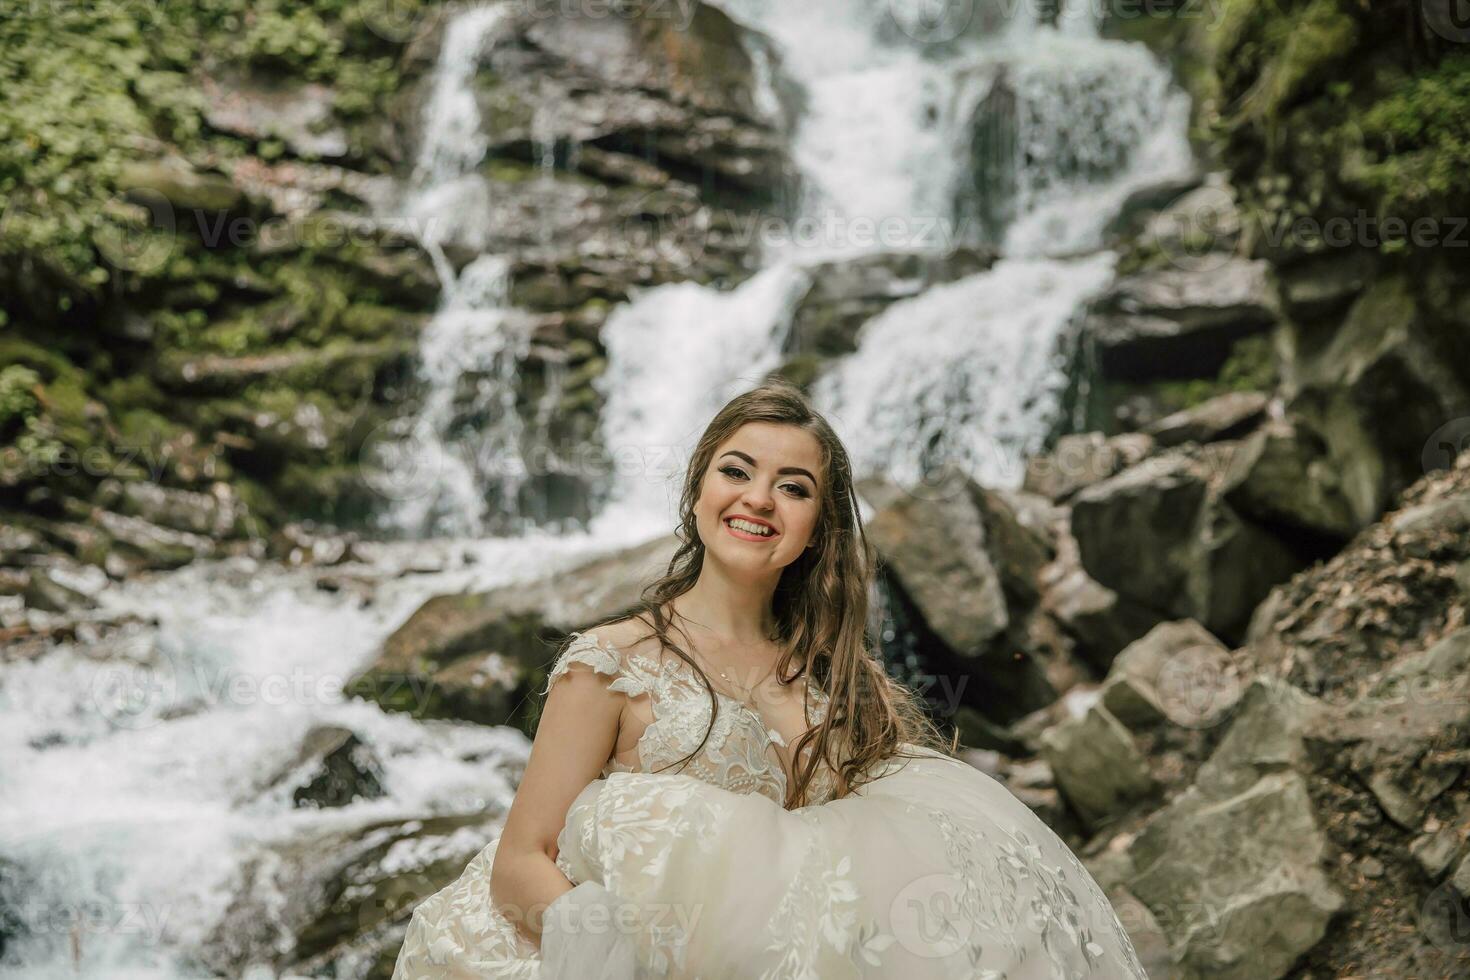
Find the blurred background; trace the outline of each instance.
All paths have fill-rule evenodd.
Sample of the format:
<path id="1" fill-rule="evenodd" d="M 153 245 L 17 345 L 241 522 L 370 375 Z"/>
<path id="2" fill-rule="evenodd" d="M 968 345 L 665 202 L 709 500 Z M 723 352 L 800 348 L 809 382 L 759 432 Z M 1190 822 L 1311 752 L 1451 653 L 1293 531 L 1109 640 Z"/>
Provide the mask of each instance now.
<path id="1" fill-rule="evenodd" d="M 423 0 L 0 0 L 0 976 L 120 978 L 388 977 L 412 906 L 452 879 L 499 830 L 527 755 L 546 669 L 565 633 L 619 613 L 668 558 L 679 482 L 698 433 L 725 401 L 771 375 L 799 383 L 839 430 L 859 471 L 868 529 L 885 562 L 872 625 L 891 673 L 917 688 L 966 756 L 1038 811 L 1103 883 L 1155 979 L 1470 976 L 1470 452 L 1470 2 L 1459 0 L 519 0 L 460 5 Z"/>

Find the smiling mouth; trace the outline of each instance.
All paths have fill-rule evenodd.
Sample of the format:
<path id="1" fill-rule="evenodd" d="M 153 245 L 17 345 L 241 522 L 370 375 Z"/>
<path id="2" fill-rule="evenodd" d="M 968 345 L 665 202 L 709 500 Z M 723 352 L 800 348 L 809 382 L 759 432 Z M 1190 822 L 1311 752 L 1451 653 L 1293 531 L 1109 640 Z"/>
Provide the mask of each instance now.
<path id="1" fill-rule="evenodd" d="M 769 540 L 774 538 L 779 534 L 774 529 L 739 518 L 729 518 L 722 523 L 736 536 L 748 540 Z"/>

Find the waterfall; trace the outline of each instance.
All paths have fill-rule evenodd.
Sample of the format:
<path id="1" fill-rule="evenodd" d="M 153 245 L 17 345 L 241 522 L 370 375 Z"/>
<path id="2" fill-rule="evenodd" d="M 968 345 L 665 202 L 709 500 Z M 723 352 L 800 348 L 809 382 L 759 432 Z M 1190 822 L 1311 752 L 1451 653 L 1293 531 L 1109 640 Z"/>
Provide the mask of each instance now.
<path id="1" fill-rule="evenodd" d="M 723 10 L 779 42 L 783 69 L 804 88 L 808 102 L 792 145 L 804 182 L 799 214 L 787 234 L 762 243 L 767 278 L 878 249 L 858 228 L 886 226 L 895 232 L 892 249 L 940 255 L 958 244 L 987 243 L 987 235 L 954 200 L 962 198 L 971 121 L 992 92 L 1007 91 L 1006 137 L 991 148 L 994 177 L 981 196 L 1005 196 L 1007 219 L 992 241 L 1005 257 L 989 270 L 898 303 L 862 327 L 858 350 L 820 377 L 811 394 L 848 446 L 858 477 L 880 474 L 909 485 L 925 480 L 941 462 L 960 466 L 982 483 L 1019 486 L 1025 452 L 1036 450 L 1054 422 L 1065 377 L 1059 341 L 1080 307 L 1110 280 L 1114 256 L 1098 250 L 1101 231 L 1131 190 L 1190 171 L 1187 97 L 1173 86 L 1166 67 L 1143 46 L 1100 39 L 1094 10 L 1065 8 L 1051 27 L 1018 6 L 1009 19 L 925 20 L 923 6 L 820 0 L 794 5 L 762 0 L 721 0 Z M 608 326 L 642 338 L 610 350 L 609 401 L 603 432 L 617 442 L 630 439 L 630 420 L 658 418 L 664 405 L 699 405 L 698 393 L 729 392 L 758 375 L 746 365 L 774 363 L 792 311 L 777 303 L 764 324 L 739 328 L 747 343 L 745 358 L 716 358 L 696 347 L 677 346 L 698 369 L 664 371 L 661 385 L 635 384 L 640 372 L 620 359 L 653 349 L 681 327 L 661 317 L 697 309 L 711 325 L 758 314 L 760 305 L 745 299 L 747 286 L 731 295 L 681 284 L 673 301 L 655 289 Z M 652 486 L 634 492 L 620 474 L 621 498 L 641 493 L 648 509 L 668 508 L 671 488 L 640 472 Z M 683 459 L 698 436 L 697 422 L 684 421 Z M 953 43 L 933 51 L 925 42 L 946 29 Z M 827 229 L 827 234 L 797 234 L 800 227 Z M 669 390 L 687 383 L 689 394 Z"/>
<path id="2" fill-rule="evenodd" d="M 805 181 L 797 215 L 760 244 L 761 271 L 729 291 L 684 282 L 643 291 L 605 322 L 602 436 L 615 467 L 607 505 L 587 533 L 493 535 L 495 515 L 518 513 L 526 421 L 514 406 L 514 372 L 527 353 L 526 316 L 508 303 L 510 256 L 487 253 L 489 188 L 477 172 L 488 144 L 469 86 L 484 48 L 504 21 L 506 5 L 464 9 L 447 26 L 426 104 L 424 136 L 410 188 L 392 215 L 411 219 L 445 286 L 422 342 L 423 406 L 377 442 L 391 530 L 439 538 L 361 544 L 359 561 L 328 572 L 241 560 L 207 562 L 101 589 L 102 615 L 137 614 L 144 621 L 101 643 L 80 635 L 33 660 L 0 663 L 0 909 L 9 960 L 0 976 L 172 980 L 212 975 L 195 960 L 239 895 L 252 894 L 248 870 L 316 840 L 358 840 L 384 821 L 498 812 L 513 796 L 512 768 L 525 762 L 529 743 L 513 729 L 423 721 L 342 696 L 343 682 L 372 659 L 385 637 L 428 597 L 527 582 L 671 528 L 677 481 L 700 429 L 723 402 L 779 365 L 794 311 L 812 282 L 812 265 L 882 249 L 856 230 L 890 221 L 898 249 L 940 255 L 956 244 L 991 243 L 1003 256 L 989 269 L 896 303 L 862 327 L 856 352 L 832 365 L 813 392 L 854 455 L 856 468 L 918 486 L 940 461 L 960 462 L 985 483 L 1016 483 L 1021 455 L 1044 431 L 1056 407 L 1056 341 L 1080 305 L 1107 283 L 1115 257 L 1098 247 L 1100 231 L 1130 189 L 1188 168 L 1184 106 L 1162 66 L 1140 46 L 1101 39 L 1088 12 L 1064 11 L 1054 27 L 995 6 L 871 0 L 721 0 L 731 17 L 770 36 L 780 56 L 761 72 L 786 76 L 807 94 L 791 150 Z M 384 797 L 326 810 L 300 809 L 261 782 L 293 758 L 308 731 L 323 724 L 350 728 L 383 764 Z M 989 112 L 980 141 L 987 184 L 968 186 L 977 112 Z M 265 896 L 255 929 L 268 935 L 295 895 Z M 534 153 L 543 167 L 555 162 L 537 124 Z M 967 7 L 963 24 L 929 14 Z"/>
<path id="3" fill-rule="evenodd" d="M 416 414 L 393 421 L 365 455 L 370 485 L 390 503 L 379 517 L 381 526 L 414 534 L 482 535 L 487 532 L 487 515 L 516 515 L 519 489 L 527 471 L 521 455 L 522 424 L 515 403 L 515 375 L 530 343 L 524 318 L 509 306 L 509 259 L 484 252 L 488 239 L 489 189 L 478 169 L 486 154 L 488 140 L 474 96 L 473 83 L 483 50 L 514 11 L 508 3 L 469 8 L 448 22 L 424 117 L 422 141 L 400 214 L 383 216 L 404 221 L 430 253 L 443 285 L 440 305 L 422 337 L 419 372 L 426 390 L 425 403 Z M 445 254 L 446 244 L 482 253 L 456 274 Z"/>

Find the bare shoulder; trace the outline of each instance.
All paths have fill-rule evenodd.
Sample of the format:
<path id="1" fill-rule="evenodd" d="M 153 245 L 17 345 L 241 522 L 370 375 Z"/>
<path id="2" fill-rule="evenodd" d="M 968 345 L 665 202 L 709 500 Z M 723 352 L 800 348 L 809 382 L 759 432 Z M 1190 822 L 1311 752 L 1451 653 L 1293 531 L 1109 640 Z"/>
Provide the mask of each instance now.
<path id="1" fill-rule="evenodd" d="M 640 617 L 630 616 L 619 620 L 597 625 L 585 631 L 595 634 L 602 644 L 624 657 L 636 655 L 657 660 L 660 649 L 659 642 L 648 622 Z"/>

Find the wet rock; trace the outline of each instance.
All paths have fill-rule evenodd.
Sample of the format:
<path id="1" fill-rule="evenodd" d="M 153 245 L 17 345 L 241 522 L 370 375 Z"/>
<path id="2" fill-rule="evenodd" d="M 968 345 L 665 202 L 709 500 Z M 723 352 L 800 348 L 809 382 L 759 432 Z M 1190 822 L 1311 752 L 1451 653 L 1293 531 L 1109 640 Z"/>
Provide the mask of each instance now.
<path id="1" fill-rule="evenodd" d="M 912 251 L 875 253 L 848 260 L 818 264 L 810 269 L 811 287 L 795 309 L 785 351 L 787 355 L 814 354 L 828 359 L 857 350 L 857 335 L 862 325 L 898 300 L 913 297 L 936 284 L 945 283 L 987 270 L 997 258 L 996 253 L 963 247 L 941 256 Z"/>
<path id="2" fill-rule="evenodd" d="M 1264 261 L 1233 258 L 1210 270 L 1164 268 L 1138 273 L 1120 280 L 1092 305 L 1083 329 L 1098 356 L 1101 375 L 1112 380 L 1136 381 L 1215 376 L 1239 339 L 1268 329 L 1277 322 L 1277 304 L 1267 278 L 1268 267 Z"/>
<path id="3" fill-rule="evenodd" d="M 1104 236 L 1110 239 L 1135 236 L 1147 230 L 1152 220 L 1162 213 L 1176 214 L 1181 209 L 1188 213 L 1189 205 L 1183 201 L 1190 193 L 1201 186 L 1201 179 L 1197 174 L 1180 178 L 1171 178 L 1151 183 L 1132 192 L 1124 200 L 1117 213 L 1104 229 Z"/>
<path id="4" fill-rule="evenodd" d="M 389 636 L 373 663 L 345 685 L 348 693 L 421 718 L 454 718 L 492 725 L 517 725 L 530 735 L 533 721 L 529 713 L 555 655 L 554 641 L 572 630 L 619 615 L 636 603 L 642 583 L 665 568 L 678 543 L 670 536 L 599 559 L 538 582 L 511 586 L 486 593 L 436 596 L 426 602 Z"/>
<path id="5" fill-rule="evenodd" d="M 343 807 L 359 799 L 370 800 L 384 796 L 382 766 L 369 747 L 350 730 L 336 726 L 318 726 L 307 732 L 295 758 L 266 781 L 265 790 L 289 791 L 293 806 L 320 808 Z"/>
<path id="6" fill-rule="evenodd" d="M 470 859 L 492 839 L 504 817 L 497 805 L 484 813 L 378 823 L 341 830 L 308 831 L 284 842 L 273 843 L 245 861 L 234 896 L 215 929 L 195 954 L 201 966 L 227 976 L 241 976 L 250 963 L 302 975 L 328 973 L 387 977 L 390 973 L 414 907 L 460 874 Z"/>
<path id="7" fill-rule="evenodd" d="M 83 519 L 104 535 L 109 549 L 123 562 L 123 571 L 138 568 L 170 569 L 179 567 L 197 558 L 214 554 L 218 544 L 211 538 L 158 525 L 139 517 L 129 516 L 71 499 L 65 505 L 72 517 Z"/>
<path id="8" fill-rule="evenodd" d="M 1048 453 L 1030 457 L 1027 461 L 1023 488 L 1043 495 L 1055 501 L 1065 501 L 1083 488 L 1107 478 L 1142 460 L 1154 451 L 1155 439 L 1146 433 L 1128 433 L 1107 437 L 1098 431 L 1065 435 L 1059 438 L 1055 447 Z"/>
<path id="9" fill-rule="evenodd" d="M 37 568 L 30 571 L 21 595 L 25 605 L 29 608 L 52 613 L 66 613 L 81 609 L 95 608 L 97 604 L 90 596 L 62 582 L 49 569 Z"/>
<path id="10" fill-rule="evenodd" d="M 1269 396 L 1261 392 L 1229 392 L 1168 416 L 1149 425 L 1144 431 L 1153 437 L 1157 446 L 1163 448 L 1179 445 L 1186 442 L 1204 443 L 1243 437 L 1265 420 Z"/>
<path id="11" fill-rule="evenodd" d="M 160 486 L 150 482 L 107 480 L 98 486 L 97 498 L 100 503 L 127 516 L 137 517 L 162 527 L 220 539 L 238 533 L 243 507 L 228 483 L 216 483 L 205 493 Z"/>

